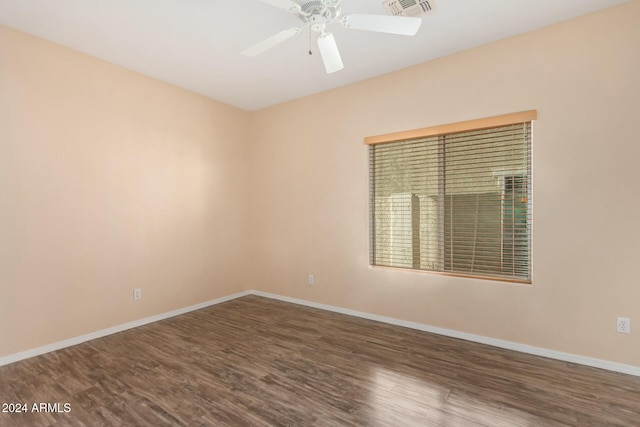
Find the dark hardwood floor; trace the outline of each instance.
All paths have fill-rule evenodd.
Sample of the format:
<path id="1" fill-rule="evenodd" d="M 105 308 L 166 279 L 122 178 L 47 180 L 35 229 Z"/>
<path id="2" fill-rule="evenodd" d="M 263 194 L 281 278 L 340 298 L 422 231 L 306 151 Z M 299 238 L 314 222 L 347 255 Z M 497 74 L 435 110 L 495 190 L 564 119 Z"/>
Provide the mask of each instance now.
<path id="1" fill-rule="evenodd" d="M 250 296 L 20 362 L 0 368 L 0 403 L 27 403 L 27 413 L 0 413 L 0 426 L 99 425 L 131 426 L 192 425 L 221 426 L 492 426 L 640 426 L 640 378 L 542 358 L 254 296 Z M 32 412 L 33 404 L 50 403 L 50 412 Z"/>

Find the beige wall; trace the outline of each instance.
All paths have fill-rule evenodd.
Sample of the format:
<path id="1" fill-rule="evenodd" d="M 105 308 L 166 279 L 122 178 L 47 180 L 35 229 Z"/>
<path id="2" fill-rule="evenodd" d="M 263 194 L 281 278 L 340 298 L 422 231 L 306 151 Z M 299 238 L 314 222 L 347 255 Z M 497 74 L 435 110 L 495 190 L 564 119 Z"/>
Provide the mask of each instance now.
<path id="1" fill-rule="evenodd" d="M 545 348 L 640 366 L 640 334 L 622 335 L 614 332 L 617 315 L 640 319 L 640 289 L 634 269 L 640 249 L 639 145 L 635 123 L 639 112 L 640 2 L 626 5 L 363 82 L 249 114 L 32 37 L 0 26 L 0 357 L 250 288 Z M 368 155 L 362 139 L 366 136 L 527 110 L 538 109 L 533 145 L 534 219 L 533 286 L 368 268 Z M 131 293 L 134 287 L 143 287 L 143 301 L 132 302 Z M 306 285 L 308 273 L 316 276 L 315 286 Z"/>
<path id="2" fill-rule="evenodd" d="M 70 50 L 0 26 L 0 357 L 241 291 L 250 286 L 244 276 L 242 254 L 248 245 L 246 229 L 248 207 L 247 190 L 247 113 Z M 131 292 L 137 287 L 143 288 L 143 299 L 134 303 Z"/>
<path id="3" fill-rule="evenodd" d="M 640 366 L 640 332 L 624 335 L 615 333 L 616 315 L 640 319 L 640 288 L 635 270 L 640 252 L 640 146 L 636 123 L 640 108 L 640 2 L 632 3 L 339 89 L 262 110 L 252 115 L 254 182 L 253 202 L 260 207 L 253 218 L 263 262 L 255 287 L 270 292 L 529 345 Z M 537 108 L 539 116 L 533 131 L 533 189 L 534 217 L 533 286 L 368 268 L 368 185 L 367 152 L 362 137 Z M 316 285 L 306 285 L 307 274 L 315 274 Z"/>

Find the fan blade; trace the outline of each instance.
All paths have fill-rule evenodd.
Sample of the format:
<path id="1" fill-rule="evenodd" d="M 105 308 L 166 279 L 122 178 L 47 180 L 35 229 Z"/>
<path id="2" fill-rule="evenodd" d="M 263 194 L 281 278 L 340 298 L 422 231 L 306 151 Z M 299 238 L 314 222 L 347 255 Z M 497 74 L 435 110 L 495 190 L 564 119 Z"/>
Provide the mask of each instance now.
<path id="1" fill-rule="evenodd" d="M 301 10 L 301 6 L 297 3 L 291 0 L 261 0 L 262 2 L 272 6 L 278 8 L 288 11 L 292 13 L 296 13 Z"/>
<path id="2" fill-rule="evenodd" d="M 340 70 L 344 68 L 340 54 L 333 34 L 329 33 L 322 33 L 318 38 L 318 47 L 327 73 L 332 73 Z"/>
<path id="3" fill-rule="evenodd" d="M 361 14 L 354 14 L 343 17 L 342 24 L 345 28 L 364 30 L 387 33 L 412 36 L 416 34 L 422 22 L 420 18 L 414 17 L 392 16 Z"/>
<path id="4" fill-rule="evenodd" d="M 246 56 L 252 57 L 256 56 L 269 49 L 290 38 L 299 33 L 302 29 L 298 27 L 295 27 L 290 29 L 282 31 L 264 40 L 245 50 L 240 53 Z"/>

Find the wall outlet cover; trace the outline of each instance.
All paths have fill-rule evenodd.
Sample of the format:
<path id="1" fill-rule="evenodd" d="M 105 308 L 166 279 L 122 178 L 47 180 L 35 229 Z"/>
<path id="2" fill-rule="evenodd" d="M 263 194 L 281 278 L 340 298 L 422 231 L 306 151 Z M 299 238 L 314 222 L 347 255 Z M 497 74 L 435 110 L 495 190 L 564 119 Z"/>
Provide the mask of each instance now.
<path id="1" fill-rule="evenodd" d="M 631 322 L 630 318 L 621 317 L 617 317 L 617 332 L 629 334 L 631 332 L 630 329 L 630 322 Z"/>

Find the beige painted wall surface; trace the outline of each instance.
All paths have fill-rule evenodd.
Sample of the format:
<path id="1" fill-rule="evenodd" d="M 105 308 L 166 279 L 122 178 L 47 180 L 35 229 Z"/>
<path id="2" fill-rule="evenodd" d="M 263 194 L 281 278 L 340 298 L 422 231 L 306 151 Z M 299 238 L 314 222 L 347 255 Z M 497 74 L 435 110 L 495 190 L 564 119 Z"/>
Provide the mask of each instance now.
<path id="1" fill-rule="evenodd" d="M 640 112 L 640 1 L 628 4 L 343 88 L 262 110 L 252 115 L 254 188 L 252 198 L 255 209 L 252 223 L 262 257 L 256 288 L 279 294 L 550 349 L 640 366 L 640 332 L 624 335 L 615 333 L 616 316 L 626 316 L 640 322 L 640 287 L 636 270 L 640 253 L 640 143 L 637 136 L 637 117 Z M 540 119 L 534 124 L 533 157 L 534 234 L 533 239 L 533 282 L 532 286 L 369 268 L 368 263 L 368 156 L 363 137 L 520 111 L 537 108 Z M 316 285 L 307 285 L 307 274 L 315 274 Z M 346 67 L 358 58 L 345 58 Z"/>
<path id="2" fill-rule="evenodd" d="M 245 281 L 243 255 L 248 245 L 246 229 L 248 207 L 247 190 L 247 113 L 8 28 L 0 27 L 0 357 L 241 291 L 251 286 Z M 143 288 L 143 299 L 134 303 L 131 292 L 137 287 Z"/>

